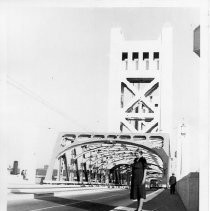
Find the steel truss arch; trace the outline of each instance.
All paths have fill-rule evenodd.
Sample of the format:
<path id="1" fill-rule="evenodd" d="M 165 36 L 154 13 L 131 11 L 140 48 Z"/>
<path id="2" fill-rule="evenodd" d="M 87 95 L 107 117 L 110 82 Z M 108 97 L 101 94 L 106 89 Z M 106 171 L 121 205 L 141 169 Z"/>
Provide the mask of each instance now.
<path id="1" fill-rule="evenodd" d="M 77 147 L 82 146 L 83 150 L 79 155 L 75 155 L 74 158 L 75 160 L 80 157 L 84 157 L 92 152 L 94 152 L 97 150 L 101 150 L 101 153 L 96 153 L 97 156 L 87 157 L 89 158 L 84 158 L 84 163 L 92 162 L 92 168 L 95 162 L 98 166 L 101 166 L 110 169 L 113 167 L 113 163 L 109 165 L 102 160 L 106 157 L 110 162 L 111 158 L 113 162 L 118 162 L 117 157 L 124 163 L 130 163 L 133 159 L 132 150 L 133 150 L 139 147 L 144 151 L 144 154 L 147 159 L 150 166 L 156 166 L 160 172 L 162 170 L 162 177 L 165 183 L 168 180 L 169 162 L 170 153 L 169 148 L 169 138 L 168 134 L 162 133 L 146 133 L 142 134 L 136 133 L 129 134 L 119 133 L 60 133 L 54 148 L 50 163 L 45 180 L 51 180 L 54 166 L 56 161 L 62 158 L 65 158 L 65 153 Z M 114 153 L 108 153 L 108 150 L 116 149 Z M 64 161 L 65 166 L 67 171 L 67 161 Z M 96 147 L 91 148 L 88 146 L 96 146 Z M 114 160 L 113 158 L 114 154 L 115 156 Z M 118 147 L 120 150 L 117 151 Z"/>

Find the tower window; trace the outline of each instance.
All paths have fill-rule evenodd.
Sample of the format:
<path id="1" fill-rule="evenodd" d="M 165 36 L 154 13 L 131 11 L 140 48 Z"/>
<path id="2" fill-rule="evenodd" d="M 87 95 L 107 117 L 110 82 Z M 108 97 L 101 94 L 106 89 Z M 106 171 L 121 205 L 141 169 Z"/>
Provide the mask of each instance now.
<path id="1" fill-rule="evenodd" d="M 126 60 L 127 58 L 128 60 L 128 53 L 126 52 L 122 52 L 122 61 Z"/>
<path id="2" fill-rule="evenodd" d="M 149 59 L 149 52 L 143 52 L 143 61 L 145 59 Z"/>
<path id="3" fill-rule="evenodd" d="M 154 59 L 159 59 L 159 52 L 154 52 L 154 56 L 153 54 L 154 58 L 153 56 Z"/>
<path id="4" fill-rule="evenodd" d="M 132 56 L 132 60 L 134 60 L 139 58 L 139 53 L 137 52 L 133 52 Z"/>

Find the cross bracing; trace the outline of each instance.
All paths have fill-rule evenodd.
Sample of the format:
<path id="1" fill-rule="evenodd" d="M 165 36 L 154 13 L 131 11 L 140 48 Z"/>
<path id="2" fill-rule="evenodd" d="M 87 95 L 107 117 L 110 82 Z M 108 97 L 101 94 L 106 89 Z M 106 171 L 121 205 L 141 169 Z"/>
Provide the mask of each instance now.
<path id="1" fill-rule="evenodd" d="M 140 148 L 143 152 L 143 156 L 147 159 L 148 165 L 148 175 L 153 175 L 155 174 L 162 178 L 163 182 L 167 180 L 168 165 L 169 159 L 169 142 L 167 134 L 156 133 L 154 134 L 149 133 L 139 134 L 105 133 L 101 134 L 93 133 L 61 133 L 57 141 L 53 154 L 50 165 L 47 172 L 46 180 L 51 180 L 52 176 L 52 172 L 56 162 L 59 163 L 59 172 L 60 172 L 58 180 L 62 180 L 62 171 L 66 169 L 66 175 L 65 180 L 75 179 L 75 176 L 71 176 L 72 172 L 77 171 L 77 179 L 79 178 L 79 174 L 86 172 L 89 176 L 85 175 L 87 180 L 91 180 L 92 174 L 97 175 L 97 174 L 104 175 L 108 178 L 106 181 L 110 179 L 113 169 L 116 169 L 116 166 L 122 166 L 118 170 L 122 174 L 130 175 L 131 165 L 135 157 L 135 149 Z M 116 175 L 112 177 L 115 178 Z"/>
<path id="2" fill-rule="evenodd" d="M 121 78 L 121 131 L 124 125 L 127 129 L 132 132 L 151 132 L 158 131 L 158 123 L 159 119 L 158 118 L 159 112 L 157 96 L 160 94 L 154 94 L 159 92 L 158 88 L 159 88 L 159 77 L 151 78 L 129 78 Z"/>

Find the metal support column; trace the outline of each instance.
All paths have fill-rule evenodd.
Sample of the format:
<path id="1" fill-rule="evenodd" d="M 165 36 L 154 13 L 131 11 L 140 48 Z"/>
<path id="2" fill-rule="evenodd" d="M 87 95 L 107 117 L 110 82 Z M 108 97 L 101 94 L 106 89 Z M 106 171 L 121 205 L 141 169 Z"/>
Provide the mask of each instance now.
<path id="1" fill-rule="evenodd" d="M 57 181 L 60 181 L 62 176 L 62 157 L 60 157 L 59 160 L 59 165 L 58 170 Z"/>
<path id="2" fill-rule="evenodd" d="M 87 169 L 87 165 L 88 164 L 84 163 L 84 169 L 85 181 L 88 182 L 88 176 Z"/>
<path id="3" fill-rule="evenodd" d="M 80 178 L 78 166 L 78 159 L 75 159 L 75 163 L 76 171 L 77 180 L 79 183 L 80 179 Z M 76 149 L 74 149 L 74 155 L 76 158 Z"/>
<path id="4" fill-rule="evenodd" d="M 67 161 L 66 155 L 65 153 L 62 157 L 64 164 L 66 172 L 66 181 L 69 181 L 69 175 Z"/>

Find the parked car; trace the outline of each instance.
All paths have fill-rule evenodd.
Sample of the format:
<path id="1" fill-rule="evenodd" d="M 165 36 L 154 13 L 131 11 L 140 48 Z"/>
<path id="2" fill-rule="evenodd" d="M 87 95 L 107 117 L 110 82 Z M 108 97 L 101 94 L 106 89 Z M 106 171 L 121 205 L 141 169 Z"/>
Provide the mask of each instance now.
<path id="1" fill-rule="evenodd" d="M 158 189 L 156 188 L 159 188 L 159 183 L 157 179 L 151 179 L 150 182 L 150 189 L 154 188 Z"/>

